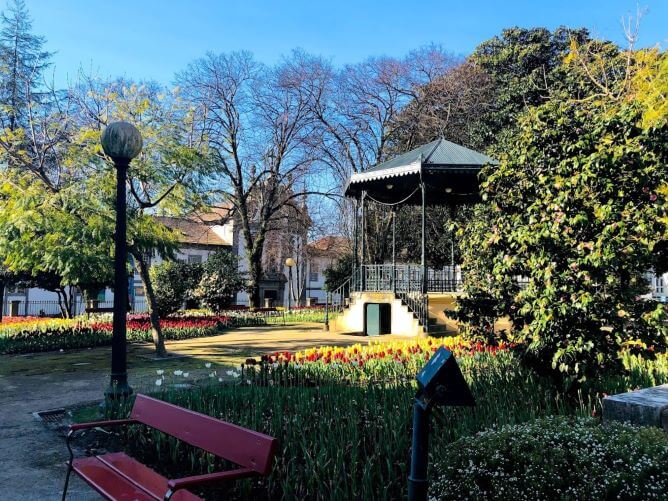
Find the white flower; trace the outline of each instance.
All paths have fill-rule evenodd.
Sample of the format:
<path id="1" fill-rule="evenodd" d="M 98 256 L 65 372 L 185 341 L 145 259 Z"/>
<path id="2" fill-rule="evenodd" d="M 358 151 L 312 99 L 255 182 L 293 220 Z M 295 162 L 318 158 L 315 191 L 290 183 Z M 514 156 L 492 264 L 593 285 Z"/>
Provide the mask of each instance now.
<path id="1" fill-rule="evenodd" d="M 158 370 L 156 370 L 157 375 L 161 375 L 164 374 L 164 370 L 160 369 Z"/>
<path id="2" fill-rule="evenodd" d="M 228 376 L 236 378 L 239 377 L 240 374 L 232 370 L 225 371 Z"/>
<path id="3" fill-rule="evenodd" d="M 189 377 L 189 373 L 187 372 L 183 372 L 183 377 L 185 378 Z"/>
<path id="4" fill-rule="evenodd" d="M 220 376 L 218 379 L 219 382 L 222 382 L 223 380 L 222 376 L 221 378 Z"/>
<path id="5" fill-rule="evenodd" d="M 209 362 L 207 362 L 204 364 L 206 368 L 211 368 L 211 365 L 213 365 Z"/>
<path id="6" fill-rule="evenodd" d="M 155 385 L 157 386 L 161 386 L 162 384 L 162 379 L 158 379 L 155 381 Z"/>
<path id="7" fill-rule="evenodd" d="M 172 373 L 176 376 L 181 376 L 183 373 L 183 371 L 181 370 L 176 370 Z"/>

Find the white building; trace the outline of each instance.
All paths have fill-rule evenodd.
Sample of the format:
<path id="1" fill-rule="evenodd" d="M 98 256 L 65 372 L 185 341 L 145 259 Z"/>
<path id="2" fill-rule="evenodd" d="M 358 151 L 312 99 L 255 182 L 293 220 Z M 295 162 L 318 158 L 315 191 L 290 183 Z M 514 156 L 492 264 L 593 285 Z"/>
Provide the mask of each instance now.
<path id="1" fill-rule="evenodd" d="M 234 219 L 229 217 L 229 209 L 219 209 L 213 212 L 180 218 L 157 216 L 157 219 L 175 232 L 180 242 L 180 246 L 175 256 L 177 260 L 192 263 L 204 263 L 210 254 L 225 249 L 239 256 L 239 266 L 242 271 L 247 269 L 244 251 L 244 243 Z M 324 304 L 325 298 L 323 270 L 329 266 L 344 253 L 350 250 L 346 239 L 329 236 L 308 244 L 305 265 L 306 273 L 301 275 L 304 283 L 298 285 L 299 273 L 293 273 L 293 291 L 301 291 L 301 296 L 296 302 L 293 298 L 292 304 L 306 304 L 308 297 L 314 303 Z M 56 292 L 38 288 L 6 287 L 2 304 L 4 315 L 54 316 L 61 314 L 61 306 Z M 260 296 L 262 300 L 270 298 L 272 306 L 287 306 L 289 269 L 284 265 L 282 270 L 268 270 L 260 284 Z M 128 287 L 129 307 L 136 313 L 146 312 L 147 306 L 144 289 L 139 273 L 135 272 Z M 73 310 L 75 314 L 84 313 L 85 305 L 81 292 L 75 288 L 68 288 L 68 293 L 73 299 Z M 113 304 L 113 291 L 108 288 L 99 291 L 97 298 L 99 308 L 110 308 Z M 240 305 L 249 305 L 248 294 L 242 291 L 237 294 L 236 303 Z M 161 263 L 162 259 L 157 253 L 150 258 L 150 265 Z"/>
<path id="2" fill-rule="evenodd" d="M 175 232 L 180 242 L 175 258 L 184 262 L 199 263 L 205 262 L 210 254 L 222 249 L 237 253 L 236 234 L 233 221 L 229 220 L 223 224 L 218 223 L 224 215 L 219 212 L 203 215 L 196 214 L 187 218 L 157 217 L 157 219 Z M 60 314 L 61 308 L 56 292 L 38 288 L 8 287 L 5 291 L 2 306 L 4 315 L 52 316 Z M 146 312 L 147 307 L 143 286 L 139 273 L 135 271 L 128 289 L 130 299 L 129 306 L 136 313 Z M 68 292 L 73 299 L 73 308 L 75 315 L 84 312 L 85 306 L 81 292 L 75 288 L 68 288 Z M 103 308 L 112 306 L 114 293 L 110 288 L 99 291 L 97 298 L 98 306 Z M 159 264 L 163 259 L 157 254 L 151 257 L 151 264 Z"/>
<path id="3" fill-rule="evenodd" d="M 347 238 L 336 236 L 327 236 L 309 244 L 307 252 L 308 258 L 305 289 L 305 298 L 312 298 L 315 303 L 324 305 L 326 298 L 324 270 L 331 266 L 335 261 L 343 256 L 352 252 L 350 242 Z"/>

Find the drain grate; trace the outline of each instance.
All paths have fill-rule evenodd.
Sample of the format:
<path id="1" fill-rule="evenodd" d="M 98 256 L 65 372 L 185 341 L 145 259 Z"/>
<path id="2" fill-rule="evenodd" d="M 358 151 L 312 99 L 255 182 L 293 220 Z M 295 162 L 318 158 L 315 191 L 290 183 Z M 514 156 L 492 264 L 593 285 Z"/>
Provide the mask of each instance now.
<path id="1" fill-rule="evenodd" d="M 48 424 L 58 424 L 62 421 L 66 414 L 65 409 L 59 408 L 61 409 L 55 409 L 40 411 L 33 413 L 33 416 L 37 419 L 42 421 Z"/>

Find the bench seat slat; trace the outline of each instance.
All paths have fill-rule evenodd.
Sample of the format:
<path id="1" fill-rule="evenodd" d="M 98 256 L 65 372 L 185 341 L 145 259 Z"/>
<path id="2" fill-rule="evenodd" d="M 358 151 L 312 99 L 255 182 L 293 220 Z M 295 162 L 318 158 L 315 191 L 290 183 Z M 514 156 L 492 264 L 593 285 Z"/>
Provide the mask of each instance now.
<path id="1" fill-rule="evenodd" d="M 263 476 L 270 472 L 276 444 L 275 438 L 186 409 L 138 393 L 131 414 L 131 418 L 179 439 L 187 443 L 247 468 L 251 468 Z"/>
<path id="2" fill-rule="evenodd" d="M 168 480 L 153 470 L 123 453 L 112 453 L 94 457 L 77 458 L 73 462 L 73 470 L 106 499 L 122 501 L 149 501 L 162 500 L 168 489 Z M 172 497 L 172 501 L 202 501 L 198 497 L 186 490 L 179 490 Z"/>

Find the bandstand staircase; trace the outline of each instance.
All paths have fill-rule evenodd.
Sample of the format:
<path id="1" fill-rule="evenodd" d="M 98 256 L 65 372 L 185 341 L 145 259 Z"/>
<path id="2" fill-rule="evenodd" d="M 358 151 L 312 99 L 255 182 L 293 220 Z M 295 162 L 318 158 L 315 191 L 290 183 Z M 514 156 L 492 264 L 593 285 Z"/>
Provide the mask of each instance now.
<path id="1" fill-rule="evenodd" d="M 438 293 L 457 292 L 461 290 L 461 277 L 455 269 L 439 270 L 429 270 L 426 284 L 428 293 L 424 293 L 422 280 L 423 270 L 420 265 L 362 265 L 353 270 L 353 274 L 338 287 L 327 294 L 326 308 L 328 319 L 344 315 L 353 309 L 364 293 L 376 293 L 391 294 L 405 312 L 415 320 L 418 329 L 422 334 L 439 337 L 449 334 L 447 326 L 439 321 L 429 310 L 429 293 Z"/>

